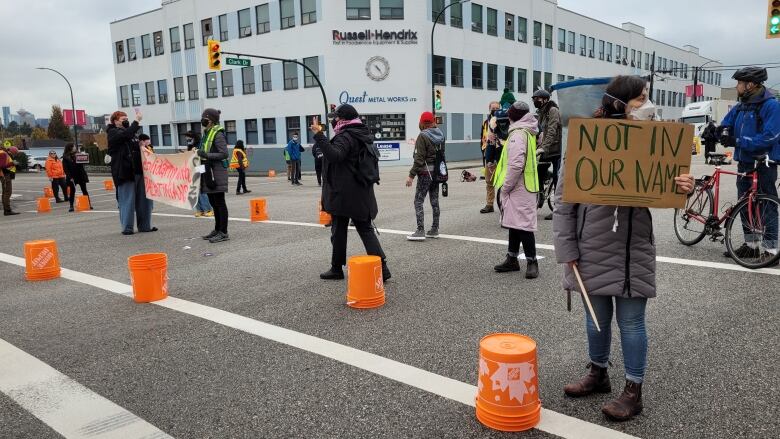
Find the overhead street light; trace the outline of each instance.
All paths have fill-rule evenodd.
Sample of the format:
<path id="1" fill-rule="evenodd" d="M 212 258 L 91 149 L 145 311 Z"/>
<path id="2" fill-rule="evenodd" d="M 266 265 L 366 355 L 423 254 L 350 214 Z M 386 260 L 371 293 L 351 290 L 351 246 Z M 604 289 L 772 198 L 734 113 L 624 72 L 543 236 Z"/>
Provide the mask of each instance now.
<path id="1" fill-rule="evenodd" d="M 56 73 L 64 79 L 68 85 L 70 91 L 72 111 L 72 121 L 74 136 L 74 142 L 77 148 L 78 146 L 78 132 L 76 120 L 76 113 L 73 92 L 71 85 L 67 78 L 63 74 L 56 70 L 51 68 L 43 67 L 38 67 L 35 69 L 42 70 L 48 70 Z"/>
<path id="2" fill-rule="evenodd" d="M 431 80 L 432 84 L 431 95 L 431 108 L 434 115 L 436 114 L 436 95 L 435 82 L 433 79 L 433 61 L 435 57 L 434 42 L 434 33 L 439 20 L 445 12 L 449 8 L 456 5 L 462 5 L 471 1 L 472 0 L 462 0 L 453 2 L 443 8 L 434 19 L 432 28 L 431 33 L 431 73 L 432 75 Z"/>

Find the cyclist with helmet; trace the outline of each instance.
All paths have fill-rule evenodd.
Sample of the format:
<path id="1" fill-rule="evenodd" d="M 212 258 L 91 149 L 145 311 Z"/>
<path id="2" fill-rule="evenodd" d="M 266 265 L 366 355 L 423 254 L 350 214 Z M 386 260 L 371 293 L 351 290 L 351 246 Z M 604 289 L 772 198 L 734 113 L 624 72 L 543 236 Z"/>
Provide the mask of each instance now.
<path id="1" fill-rule="evenodd" d="M 560 113 L 558 106 L 555 101 L 551 100 L 551 94 L 545 90 L 541 89 L 535 92 L 532 97 L 533 103 L 538 112 L 540 139 L 540 145 L 537 152 L 540 156 L 538 171 L 540 181 L 539 188 L 540 192 L 544 192 L 544 184 L 547 174 L 548 165 L 540 162 L 552 163 L 553 168 L 552 185 L 555 187 L 557 183 L 561 160 L 562 138 L 562 125 Z M 551 213 L 545 217 L 545 220 L 552 220 L 553 214 Z"/>
<path id="2" fill-rule="evenodd" d="M 757 67 L 747 67 L 739 70 L 731 77 L 737 81 L 736 89 L 739 97 L 739 103 L 728 112 L 721 124 L 720 142 L 724 147 L 735 147 L 734 158 L 738 163 L 738 173 L 752 171 L 756 156 L 768 154 L 771 160 L 780 160 L 780 104 L 763 84 L 767 79 L 767 72 L 765 68 Z M 779 195 L 775 186 L 778 175 L 777 165 L 762 165 L 757 168 L 759 192 L 775 196 Z M 765 211 L 764 222 L 767 226 L 763 237 L 765 248 L 770 252 L 777 252 L 778 214 L 774 208 L 775 212 Z M 759 257 L 759 242 L 744 227 L 746 242 L 734 252 L 740 257 Z M 737 196 L 741 197 L 751 189 L 752 177 L 737 177 Z M 728 257 L 729 252 L 723 254 Z"/>

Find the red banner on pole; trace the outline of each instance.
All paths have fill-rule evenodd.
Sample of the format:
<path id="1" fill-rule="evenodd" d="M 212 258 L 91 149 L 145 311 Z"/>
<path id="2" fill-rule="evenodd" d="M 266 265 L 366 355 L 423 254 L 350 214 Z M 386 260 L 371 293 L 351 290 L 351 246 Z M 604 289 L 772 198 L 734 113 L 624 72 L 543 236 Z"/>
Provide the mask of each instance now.
<path id="1" fill-rule="evenodd" d="M 704 92 L 704 88 L 703 84 L 698 84 L 696 87 L 696 96 L 700 97 L 703 96 Z M 686 97 L 692 97 L 693 95 L 693 85 L 687 85 L 685 88 Z"/>
<path id="2" fill-rule="evenodd" d="M 81 126 L 86 126 L 86 115 L 85 110 L 76 110 L 76 125 Z M 65 109 L 63 112 L 64 124 L 69 126 L 73 124 L 73 111 Z"/>

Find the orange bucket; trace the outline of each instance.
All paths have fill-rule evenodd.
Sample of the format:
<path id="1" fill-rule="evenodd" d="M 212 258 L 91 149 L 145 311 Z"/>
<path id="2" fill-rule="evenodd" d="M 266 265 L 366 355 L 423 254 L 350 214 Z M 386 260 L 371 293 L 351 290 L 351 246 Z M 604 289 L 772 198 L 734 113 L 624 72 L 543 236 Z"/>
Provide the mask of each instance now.
<path id="1" fill-rule="evenodd" d="M 128 258 L 128 264 L 133 292 L 135 302 L 140 303 L 152 302 L 166 298 L 168 294 L 167 255 L 163 253 L 137 254 Z"/>
<path id="2" fill-rule="evenodd" d="M 268 216 L 266 212 L 266 200 L 263 198 L 250 199 L 250 217 L 252 222 L 263 221 L 268 220 Z"/>
<path id="3" fill-rule="evenodd" d="M 382 275 L 382 269 L 381 258 L 377 256 L 362 255 L 349 258 L 347 266 L 348 267 L 347 296 L 347 305 L 353 308 L 364 309 L 374 308 L 382 306 L 385 302 L 385 293 Z"/>
<path id="4" fill-rule="evenodd" d="M 61 271 L 59 263 L 57 246 L 55 240 L 39 240 L 33 241 L 25 242 L 24 247 L 26 272 L 25 276 L 27 280 L 33 281 L 48 280 L 60 277 Z"/>
<path id="5" fill-rule="evenodd" d="M 319 224 L 324 225 L 331 224 L 332 220 L 332 218 L 330 214 L 324 211 L 320 211 L 319 214 Z"/>
<path id="6" fill-rule="evenodd" d="M 501 333 L 486 336 L 480 342 L 478 389 L 476 401 L 476 415 L 479 421 L 486 426 L 497 430 L 511 432 L 528 430 L 536 426 L 540 420 L 541 408 L 538 392 L 538 378 L 536 342 L 529 337 L 517 334 Z"/>
<path id="7" fill-rule="evenodd" d="M 104 188 L 106 191 L 110 191 L 114 190 L 114 185 L 112 180 L 104 180 L 103 183 L 104 184 Z"/>
<path id="8" fill-rule="evenodd" d="M 271 169 L 268 172 L 268 177 L 271 178 L 276 177 L 276 173 L 275 170 Z"/>
<path id="9" fill-rule="evenodd" d="M 52 198 L 54 197 L 53 190 L 50 188 L 52 187 L 45 187 L 44 189 L 43 187 L 44 197 L 50 198 Z"/>
<path id="10" fill-rule="evenodd" d="M 75 210 L 80 212 L 83 211 L 90 210 L 90 201 L 88 196 L 84 195 L 76 197 L 76 203 Z"/>
<path id="11" fill-rule="evenodd" d="M 45 197 L 42 197 L 37 199 L 37 209 L 38 213 L 43 213 L 50 212 L 51 208 L 50 199 Z"/>

